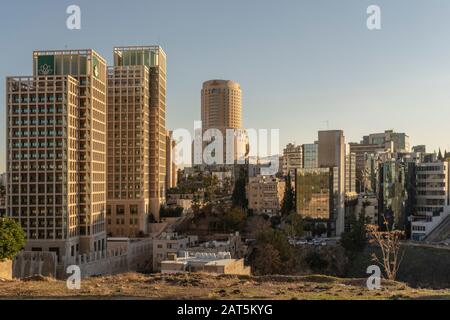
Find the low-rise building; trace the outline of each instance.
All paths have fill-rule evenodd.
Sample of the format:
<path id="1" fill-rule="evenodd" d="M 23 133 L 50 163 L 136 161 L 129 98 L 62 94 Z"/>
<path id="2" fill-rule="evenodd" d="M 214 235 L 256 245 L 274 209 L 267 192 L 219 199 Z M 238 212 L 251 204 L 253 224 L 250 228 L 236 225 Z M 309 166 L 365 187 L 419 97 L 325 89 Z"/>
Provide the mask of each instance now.
<path id="1" fill-rule="evenodd" d="M 234 234 L 230 234 L 227 240 L 213 240 L 201 243 L 197 246 L 188 249 L 188 251 L 193 252 L 206 252 L 213 253 L 226 252 L 230 252 L 232 258 L 243 258 L 247 251 L 247 245 L 243 241 L 238 231 Z"/>
<path id="2" fill-rule="evenodd" d="M 297 146 L 291 143 L 290 143 L 283 149 L 282 166 L 282 172 L 283 176 L 285 176 L 290 173 L 293 179 L 295 176 L 295 170 L 303 167 L 303 152 L 301 144 Z"/>
<path id="3" fill-rule="evenodd" d="M 198 252 L 194 253 L 184 252 L 180 252 L 180 256 L 174 253 L 169 255 L 167 260 L 161 261 L 161 273 L 175 273 L 198 272 L 202 272 L 216 274 L 248 275 L 250 275 L 251 271 L 250 267 L 244 265 L 244 259 L 235 259 L 231 258 L 231 254 L 229 252 L 211 253 Z"/>
<path id="4" fill-rule="evenodd" d="M 382 146 L 387 149 L 390 149 L 395 152 L 399 151 L 403 151 L 410 152 L 411 148 L 410 143 L 410 138 L 407 134 L 403 133 L 394 132 L 394 130 L 386 130 L 386 132 L 369 134 L 368 136 L 364 136 L 362 143 L 365 144 L 376 144 Z"/>
<path id="5" fill-rule="evenodd" d="M 167 197 L 166 198 L 166 205 L 169 207 L 182 207 L 185 213 L 189 211 L 191 209 L 193 201 L 196 196 L 195 194 L 190 194 L 172 193 L 168 193 Z M 197 199 L 201 200 L 199 196 L 197 196 Z"/>
<path id="6" fill-rule="evenodd" d="M 247 188 L 248 204 L 249 209 L 253 210 L 253 214 L 264 214 L 275 215 L 279 214 L 285 187 L 285 182 L 273 176 L 258 176 L 256 177 L 250 177 Z"/>
<path id="7" fill-rule="evenodd" d="M 423 163 L 418 164 L 416 170 L 416 203 L 414 213 L 411 224 L 411 239 L 421 241 L 438 226 L 450 213 L 450 174 L 449 163 L 445 162 L 435 161 L 437 162 Z"/>
<path id="8" fill-rule="evenodd" d="M 161 236 L 153 240 L 153 271 L 161 271 L 161 262 L 167 259 L 169 254 L 172 253 L 176 254 L 180 251 L 183 251 L 198 244 L 198 236 L 189 236 L 179 235 L 176 233 L 162 233 Z"/>

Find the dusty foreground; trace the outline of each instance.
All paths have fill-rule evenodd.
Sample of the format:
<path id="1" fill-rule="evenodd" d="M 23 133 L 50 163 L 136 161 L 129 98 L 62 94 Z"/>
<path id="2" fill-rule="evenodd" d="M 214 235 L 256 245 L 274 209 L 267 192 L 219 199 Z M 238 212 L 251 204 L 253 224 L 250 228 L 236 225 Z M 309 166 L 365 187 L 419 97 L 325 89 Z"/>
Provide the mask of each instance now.
<path id="1" fill-rule="evenodd" d="M 450 299 L 450 289 L 440 290 L 412 289 L 402 283 L 382 281 L 382 290 L 370 291 L 366 288 L 366 279 L 345 279 L 323 276 L 305 276 L 299 277 L 277 276 L 258 277 L 248 276 L 215 276 L 203 274 L 189 274 L 168 275 L 156 274 L 148 275 L 133 273 L 121 275 L 83 279 L 80 290 L 68 290 L 65 281 L 57 281 L 43 278 L 24 281 L 0 281 L 0 299 L 40 299 L 44 298 L 83 299 L 290 299 L 414 299 Z"/>

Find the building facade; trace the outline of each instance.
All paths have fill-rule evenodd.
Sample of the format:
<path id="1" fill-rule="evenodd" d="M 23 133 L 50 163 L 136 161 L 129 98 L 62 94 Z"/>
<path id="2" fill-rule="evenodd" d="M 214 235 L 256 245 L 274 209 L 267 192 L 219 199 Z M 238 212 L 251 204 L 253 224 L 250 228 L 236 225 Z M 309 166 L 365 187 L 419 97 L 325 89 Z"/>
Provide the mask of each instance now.
<path id="1" fill-rule="evenodd" d="M 209 129 L 220 129 L 225 136 L 225 129 L 238 129 L 242 128 L 242 94 L 240 85 L 234 81 L 226 80 L 210 80 L 203 83 L 203 87 L 201 93 L 201 115 L 203 130 L 205 131 Z"/>
<path id="2" fill-rule="evenodd" d="M 134 46 L 130 47 L 118 47 L 114 48 L 114 66 L 146 66 L 149 71 L 149 177 L 150 213 L 156 221 L 159 219 L 159 212 L 160 206 L 165 200 L 166 174 L 166 79 L 166 54 L 160 46 Z"/>
<path id="3" fill-rule="evenodd" d="M 326 223 L 330 235 L 335 235 L 336 231 L 336 222 L 338 213 L 339 197 L 339 190 L 338 167 L 332 168 L 305 168 L 297 170 L 296 181 L 296 203 L 297 213 L 305 219 L 318 221 Z"/>
<path id="4" fill-rule="evenodd" d="M 407 134 L 394 132 L 393 130 L 387 130 L 382 133 L 376 133 L 367 135 L 369 136 L 364 136 L 363 139 L 362 144 L 375 144 L 384 147 L 385 149 L 389 149 L 393 152 L 411 152 L 410 138 Z"/>
<path id="5" fill-rule="evenodd" d="M 302 147 L 303 163 L 302 167 L 305 168 L 315 168 L 319 167 L 318 162 L 318 145 L 317 143 L 313 143 L 311 144 L 303 144 Z"/>
<path id="6" fill-rule="evenodd" d="M 356 154 L 352 153 L 348 153 L 346 156 L 345 161 L 345 193 L 355 193 L 357 192 L 356 187 Z"/>
<path id="7" fill-rule="evenodd" d="M 174 149 L 176 145 L 176 141 L 173 140 L 173 132 L 171 131 L 167 133 L 166 140 L 166 190 L 176 187 L 177 183 L 177 166 L 176 162 L 174 158 Z"/>
<path id="8" fill-rule="evenodd" d="M 203 139 L 200 143 L 202 146 L 201 150 L 205 150 L 208 143 L 212 142 L 215 131 L 218 130 L 221 134 L 223 138 L 223 151 L 218 157 L 216 164 L 232 164 L 237 160 L 245 156 L 246 152 L 247 138 L 245 131 L 243 130 L 242 117 L 242 93 L 240 85 L 234 81 L 226 80 L 210 80 L 203 83 L 201 94 L 201 105 L 202 133 Z M 233 136 L 227 135 L 227 130 L 234 130 Z M 205 159 L 200 158 L 195 162 L 203 162 Z M 197 154 L 196 158 L 200 157 Z"/>
<path id="9" fill-rule="evenodd" d="M 108 125 L 107 196 L 107 232 L 109 236 L 120 237 L 135 237 L 139 235 L 148 233 L 148 226 L 150 207 L 149 182 L 149 167 L 150 163 L 149 154 L 150 122 L 149 111 L 149 89 L 150 83 L 148 66 L 138 65 L 140 66 L 125 66 L 109 67 L 108 72 Z"/>
<path id="10" fill-rule="evenodd" d="M 337 197 L 335 222 L 336 220 L 335 231 L 336 235 L 340 236 L 343 231 L 344 233 L 345 205 L 345 151 L 346 151 L 344 134 L 342 130 L 329 130 L 325 131 L 319 131 L 318 148 L 318 166 L 321 168 L 337 168 L 337 187 L 336 191 Z"/>
<path id="11" fill-rule="evenodd" d="M 355 154 L 355 176 L 356 182 L 355 186 L 356 192 L 361 193 L 368 191 L 371 191 L 370 184 L 371 186 L 370 175 L 370 171 L 371 169 L 369 163 L 366 161 L 369 159 L 368 156 L 376 154 L 378 152 L 384 152 L 385 150 L 384 146 L 381 146 L 377 144 L 351 143 L 349 143 L 349 152 Z"/>
<path id="12" fill-rule="evenodd" d="M 161 262 L 165 260 L 169 257 L 169 254 L 176 254 L 180 251 L 186 250 L 191 247 L 198 245 L 198 236 L 183 236 L 176 233 L 164 233 L 157 239 L 153 240 L 153 272 L 161 271 Z"/>
<path id="13" fill-rule="evenodd" d="M 303 167 L 303 149 L 301 145 L 296 146 L 290 142 L 283 150 L 282 165 L 282 173 L 284 177 L 290 173 L 293 179 L 295 176 L 295 170 Z"/>
<path id="14" fill-rule="evenodd" d="M 412 223 L 411 238 L 414 240 L 422 240 L 450 214 L 450 186 L 449 163 L 437 161 L 435 162 L 418 164 L 416 170 L 417 179 L 416 196 L 416 203 Z"/>
<path id="15" fill-rule="evenodd" d="M 405 165 L 402 160 L 392 159 L 388 159 L 379 164 L 379 191 L 378 195 L 379 203 L 379 225 L 384 226 L 386 221 L 389 225 L 390 228 L 399 229 L 403 229 L 406 222 L 406 203 L 408 195 L 406 188 L 406 180 L 407 174 Z"/>
<path id="16" fill-rule="evenodd" d="M 177 273 L 198 272 L 214 274 L 246 275 L 251 275 L 251 268 L 244 265 L 244 259 L 235 259 L 231 258 L 231 254 L 228 252 L 210 253 L 200 252 L 180 252 L 180 256 L 174 253 L 169 255 L 168 260 L 162 261 L 161 264 L 161 273 L 166 274 Z"/>
<path id="17" fill-rule="evenodd" d="M 7 133 L 8 140 L 7 155 L 7 214 L 20 222 L 26 232 L 27 242 L 25 250 L 32 251 L 50 251 L 66 261 L 72 261 L 78 254 L 102 251 L 106 249 L 105 215 L 106 211 L 106 152 L 106 61 L 93 50 L 64 50 L 60 51 L 37 51 L 33 53 L 33 77 L 13 77 L 7 79 Z"/>
<path id="18" fill-rule="evenodd" d="M 250 177 L 247 187 L 248 207 L 252 210 L 254 214 L 259 214 L 278 215 L 280 211 L 285 187 L 285 182 L 275 177 L 269 176 L 257 176 L 255 177 Z"/>

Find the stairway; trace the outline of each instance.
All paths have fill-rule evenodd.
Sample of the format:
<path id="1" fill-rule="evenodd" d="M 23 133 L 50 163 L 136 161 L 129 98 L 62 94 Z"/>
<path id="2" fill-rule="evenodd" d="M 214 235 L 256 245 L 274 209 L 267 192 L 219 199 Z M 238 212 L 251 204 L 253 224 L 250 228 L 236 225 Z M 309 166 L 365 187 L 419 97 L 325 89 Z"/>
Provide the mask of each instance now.
<path id="1" fill-rule="evenodd" d="M 432 232 L 425 237 L 424 241 L 430 243 L 436 243 L 444 241 L 448 239 L 450 239 L 450 213 Z"/>

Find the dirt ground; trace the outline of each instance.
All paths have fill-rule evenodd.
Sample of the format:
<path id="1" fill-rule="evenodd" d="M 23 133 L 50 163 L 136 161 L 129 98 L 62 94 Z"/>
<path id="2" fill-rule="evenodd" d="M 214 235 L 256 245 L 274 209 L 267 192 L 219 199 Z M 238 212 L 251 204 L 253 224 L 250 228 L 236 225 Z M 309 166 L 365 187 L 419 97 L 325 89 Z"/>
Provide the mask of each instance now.
<path id="1" fill-rule="evenodd" d="M 245 276 L 233 276 L 225 275 L 217 276 L 202 274 L 176 274 L 172 275 L 127 273 L 121 275 L 83 279 L 80 290 L 67 290 L 66 282 L 43 278 L 37 278 L 24 281 L 12 281 L 0 280 L 0 299 L 113 299 L 250 299 L 280 299 L 284 300 L 299 299 L 355 299 L 359 300 L 372 299 L 450 299 L 450 289 L 441 290 L 415 289 L 409 288 L 405 284 L 397 282 L 382 281 L 381 290 L 368 290 L 366 286 L 366 279 L 343 279 L 325 276 L 303 276 L 299 277 L 285 276 L 267 276 L 263 277 Z"/>

